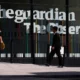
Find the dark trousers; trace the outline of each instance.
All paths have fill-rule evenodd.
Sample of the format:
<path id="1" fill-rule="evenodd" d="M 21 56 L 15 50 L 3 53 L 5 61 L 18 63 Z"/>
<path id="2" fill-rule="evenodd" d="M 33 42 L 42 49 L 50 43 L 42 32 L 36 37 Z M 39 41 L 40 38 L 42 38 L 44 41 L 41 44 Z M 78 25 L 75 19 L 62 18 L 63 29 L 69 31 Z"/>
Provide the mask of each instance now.
<path id="1" fill-rule="evenodd" d="M 51 64 L 51 62 L 55 53 L 57 54 L 58 58 L 59 65 L 63 65 L 62 57 L 60 53 L 60 49 L 53 49 L 55 50 L 51 50 L 51 54 L 50 52 L 48 58 L 48 63 Z"/>

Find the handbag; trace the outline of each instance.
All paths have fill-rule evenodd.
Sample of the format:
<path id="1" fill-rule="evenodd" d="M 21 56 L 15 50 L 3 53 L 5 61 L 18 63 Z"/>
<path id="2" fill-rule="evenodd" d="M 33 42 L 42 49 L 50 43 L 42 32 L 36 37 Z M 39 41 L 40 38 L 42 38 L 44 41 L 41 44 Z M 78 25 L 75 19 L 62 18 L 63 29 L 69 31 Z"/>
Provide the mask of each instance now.
<path id="1" fill-rule="evenodd" d="M 0 42 L 0 50 L 4 50 L 5 49 L 5 45 L 3 41 L 1 44 Z"/>

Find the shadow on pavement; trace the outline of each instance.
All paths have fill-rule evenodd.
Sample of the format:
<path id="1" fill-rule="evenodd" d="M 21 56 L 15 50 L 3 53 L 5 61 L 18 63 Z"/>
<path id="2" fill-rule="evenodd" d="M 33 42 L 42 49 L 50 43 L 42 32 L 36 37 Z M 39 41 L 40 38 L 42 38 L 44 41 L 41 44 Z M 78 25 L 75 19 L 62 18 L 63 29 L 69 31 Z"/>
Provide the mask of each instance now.
<path id="1" fill-rule="evenodd" d="M 76 72 L 72 71 L 74 72 L 43 72 L 31 73 L 38 77 L 42 77 L 47 78 L 45 77 L 50 78 L 80 78 L 80 72 Z"/>

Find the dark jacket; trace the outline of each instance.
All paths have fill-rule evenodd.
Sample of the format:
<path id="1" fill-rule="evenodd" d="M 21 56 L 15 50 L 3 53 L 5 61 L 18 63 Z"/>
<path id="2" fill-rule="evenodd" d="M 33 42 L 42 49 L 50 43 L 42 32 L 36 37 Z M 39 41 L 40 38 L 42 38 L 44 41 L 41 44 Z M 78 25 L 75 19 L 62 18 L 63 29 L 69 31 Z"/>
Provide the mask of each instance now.
<path id="1" fill-rule="evenodd" d="M 61 47 L 60 37 L 58 33 L 55 33 L 53 37 L 52 46 L 53 47 L 57 48 L 55 49 L 60 49 Z"/>

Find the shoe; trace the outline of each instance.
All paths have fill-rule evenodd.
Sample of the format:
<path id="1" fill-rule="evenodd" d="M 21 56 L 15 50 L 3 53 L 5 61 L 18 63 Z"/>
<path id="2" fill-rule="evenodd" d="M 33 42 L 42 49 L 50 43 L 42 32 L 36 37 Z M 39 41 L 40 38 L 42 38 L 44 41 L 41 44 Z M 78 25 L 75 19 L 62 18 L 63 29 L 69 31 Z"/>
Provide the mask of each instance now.
<path id="1" fill-rule="evenodd" d="M 63 68 L 63 66 L 61 65 L 59 65 L 58 68 Z"/>
<path id="2" fill-rule="evenodd" d="M 49 66 L 51 65 L 47 63 L 44 65 Z"/>

